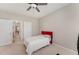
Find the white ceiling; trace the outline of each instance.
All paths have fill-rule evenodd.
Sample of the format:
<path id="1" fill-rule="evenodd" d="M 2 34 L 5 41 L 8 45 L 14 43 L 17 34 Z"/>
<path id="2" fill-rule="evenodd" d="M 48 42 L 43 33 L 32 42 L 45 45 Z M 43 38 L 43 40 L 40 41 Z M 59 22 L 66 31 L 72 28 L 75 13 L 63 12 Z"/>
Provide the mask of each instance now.
<path id="1" fill-rule="evenodd" d="M 38 12 L 34 9 L 32 9 L 29 11 L 25 10 L 29 7 L 27 3 L 0 3 L 0 10 L 1 10 L 12 13 L 23 15 L 36 18 L 40 18 L 49 14 L 52 12 L 56 11 L 56 10 L 65 6 L 69 4 L 65 3 L 48 3 L 48 5 L 46 6 L 41 6 L 37 7 L 40 9 L 40 12 Z"/>

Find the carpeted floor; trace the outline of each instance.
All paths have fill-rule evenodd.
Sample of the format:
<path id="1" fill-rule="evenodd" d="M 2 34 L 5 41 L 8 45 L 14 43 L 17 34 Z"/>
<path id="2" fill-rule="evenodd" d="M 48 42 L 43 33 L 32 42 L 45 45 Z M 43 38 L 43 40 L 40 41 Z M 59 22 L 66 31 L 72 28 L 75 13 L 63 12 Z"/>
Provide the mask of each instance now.
<path id="1" fill-rule="evenodd" d="M 17 33 L 15 39 L 14 37 L 14 42 L 13 43 L 9 45 L 3 46 L 0 47 L 0 55 L 26 55 L 25 48 L 25 47 L 22 40 L 21 41 L 19 37 Z"/>
<path id="2" fill-rule="evenodd" d="M 45 47 L 33 53 L 33 55 L 54 55 L 58 54 L 63 55 L 77 55 L 77 52 L 69 49 L 67 48 L 63 48 L 63 47 L 58 45 L 58 44 L 53 43 L 52 45 L 48 46 Z"/>

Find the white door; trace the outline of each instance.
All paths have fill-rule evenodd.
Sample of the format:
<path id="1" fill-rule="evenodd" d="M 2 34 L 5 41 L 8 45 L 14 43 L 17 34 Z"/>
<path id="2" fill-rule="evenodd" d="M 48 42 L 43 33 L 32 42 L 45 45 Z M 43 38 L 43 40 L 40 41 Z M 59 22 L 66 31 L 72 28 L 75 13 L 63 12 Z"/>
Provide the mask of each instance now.
<path id="1" fill-rule="evenodd" d="M 32 36 L 32 23 L 30 22 L 24 22 L 24 39 L 28 39 L 26 38 Z"/>
<path id="2" fill-rule="evenodd" d="M 12 38 L 13 28 L 13 21 L 7 20 L 0 20 L 0 46 L 6 45 L 11 43 L 12 42 Z"/>
<path id="3" fill-rule="evenodd" d="M 24 38 L 24 33 L 23 35 L 24 28 L 24 24 L 23 23 L 25 22 L 21 21 L 19 22 L 20 24 L 20 37 L 22 41 Z"/>

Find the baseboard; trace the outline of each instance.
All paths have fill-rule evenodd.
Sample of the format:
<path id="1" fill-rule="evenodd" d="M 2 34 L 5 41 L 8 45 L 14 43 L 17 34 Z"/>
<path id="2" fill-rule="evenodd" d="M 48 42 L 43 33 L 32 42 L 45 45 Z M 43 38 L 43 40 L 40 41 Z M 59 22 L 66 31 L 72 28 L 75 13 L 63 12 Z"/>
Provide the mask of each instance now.
<path id="1" fill-rule="evenodd" d="M 0 46 L 4 46 L 12 44 L 12 41 L 9 41 L 9 42 L 2 44 L 0 44 Z"/>

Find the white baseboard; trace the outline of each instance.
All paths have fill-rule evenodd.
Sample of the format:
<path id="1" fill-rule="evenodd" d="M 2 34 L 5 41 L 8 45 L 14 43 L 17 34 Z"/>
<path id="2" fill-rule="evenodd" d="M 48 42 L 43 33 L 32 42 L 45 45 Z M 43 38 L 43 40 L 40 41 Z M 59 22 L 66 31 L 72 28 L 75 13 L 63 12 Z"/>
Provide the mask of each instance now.
<path id="1" fill-rule="evenodd" d="M 5 46 L 13 43 L 11 42 L 13 41 L 9 41 L 9 42 L 2 44 L 0 44 L 0 46 Z"/>

